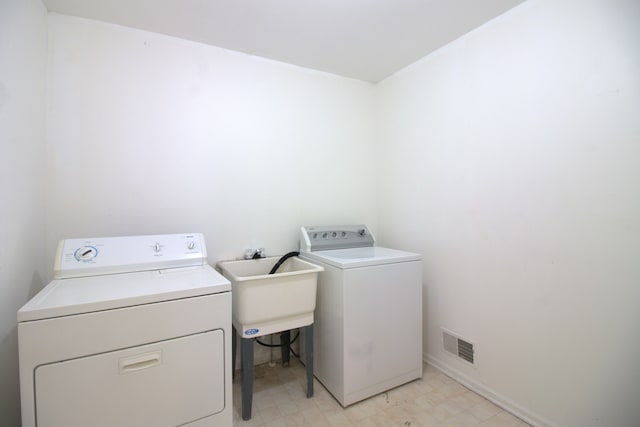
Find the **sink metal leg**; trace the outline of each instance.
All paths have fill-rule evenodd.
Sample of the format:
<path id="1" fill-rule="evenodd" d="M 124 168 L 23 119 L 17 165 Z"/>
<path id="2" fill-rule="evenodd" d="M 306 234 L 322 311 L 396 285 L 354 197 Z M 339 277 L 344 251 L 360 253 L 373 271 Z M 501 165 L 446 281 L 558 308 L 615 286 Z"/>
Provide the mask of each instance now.
<path id="1" fill-rule="evenodd" d="M 242 416 L 243 420 L 247 420 L 251 419 L 253 390 L 254 372 L 254 356 L 253 351 L 254 347 L 253 338 L 241 338 L 241 353 L 242 375 L 242 384 L 241 388 L 242 394 Z"/>
<path id="2" fill-rule="evenodd" d="M 235 368 L 236 364 L 237 346 L 237 333 L 236 329 L 233 325 L 232 328 L 232 379 L 235 379 Z"/>
<path id="3" fill-rule="evenodd" d="M 254 338 L 241 338 L 241 369 L 242 379 L 241 383 L 242 405 L 242 419 L 246 421 L 251 420 L 254 376 Z M 313 384 L 313 324 L 304 327 L 305 339 L 305 358 L 307 385 L 307 398 L 312 397 L 314 393 Z M 283 365 L 289 364 L 290 331 L 285 331 L 281 333 L 281 338 Z M 237 332 L 234 326 L 232 338 L 232 355 L 233 359 L 232 364 L 233 373 L 235 374 L 235 362 L 237 342 Z"/>
<path id="4" fill-rule="evenodd" d="M 290 362 L 290 340 L 291 334 L 290 330 L 280 332 L 280 342 L 281 350 L 282 366 L 289 366 Z"/>
<path id="5" fill-rule="evenodd" d="M 307 387 L 307 398 L 312 397 L 314 393 L 313 386 L 313 324 L 312 324 L 305 327 L 305 363 L 306 367 Z"/>

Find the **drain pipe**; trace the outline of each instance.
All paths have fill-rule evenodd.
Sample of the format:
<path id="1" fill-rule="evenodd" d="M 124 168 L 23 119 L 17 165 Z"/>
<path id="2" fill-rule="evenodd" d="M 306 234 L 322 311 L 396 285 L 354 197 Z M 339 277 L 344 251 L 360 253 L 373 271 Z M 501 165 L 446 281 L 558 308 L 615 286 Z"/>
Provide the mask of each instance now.
<path id="1" fill-rule="evenodd" d="M 269 367 L 275 367 L 276 365 L 274 358 L 274 353 L 273 338 L 273 334 L 270 334 L 270 356 Z"/>

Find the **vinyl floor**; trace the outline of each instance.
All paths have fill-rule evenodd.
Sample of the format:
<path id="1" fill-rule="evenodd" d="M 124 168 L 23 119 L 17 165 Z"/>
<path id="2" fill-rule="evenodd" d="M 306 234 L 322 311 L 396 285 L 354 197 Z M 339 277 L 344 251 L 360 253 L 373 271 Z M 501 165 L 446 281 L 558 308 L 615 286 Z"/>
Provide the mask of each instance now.
<path id="1" fill-rule="evenodd" d="M 528 424 L 463 386 L 430 365 L 425 364 L 423 378 L 391 390 L 345 408 L 341 406 L 321 384 L 314 378 L 314 397 L 306 399 L 306 385 L 305 368 L 296 358 L 292 357 L 290 366 L 284 368 L 279 364 L 272 367 L 267 364 L 255 366 L 253 407 L 251 420 L 243 421 L 241 415 L 241 374 L 236 375 L 233 385 L 234 426 L 273 427 L 473 427 L 528 427 Z"/>

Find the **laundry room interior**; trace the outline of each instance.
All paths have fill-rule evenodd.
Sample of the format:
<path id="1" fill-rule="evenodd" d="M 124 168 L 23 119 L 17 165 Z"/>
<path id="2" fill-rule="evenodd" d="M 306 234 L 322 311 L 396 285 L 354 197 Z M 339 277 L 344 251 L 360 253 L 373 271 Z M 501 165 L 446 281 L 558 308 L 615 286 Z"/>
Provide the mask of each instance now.
<path id="1" fill-rule="evenodd" d="M 209 264 L 242 258 L 247 249 L 264 248 L 269 257 L 299 249 L 300 226 L 365 223 L 380 244 L 422 255 L 422 361 L 536 427 L 640 426 L 640 141 L 640 2 L 633 0 L 565 0 L 485 1 L 489 16 L 388 75 L 343 75 L 317 64 L 299 65 L 294 58 L 273 59 L 259 50 L 245 52 L 171 34 L 149 31 L 126 22 L 116 23 L 55 11 L 74 2 L 58 0 L 0 0 L 0 317 L 0 425 L 21 425 L 16 312 L 51 281 L 57 242 L 67 238 L 198 232 L 205 238 Z M 447 332 L 475 345 L 473 364 L 449 354 L 442 344 Z M 329 2 L 335 20 L 372 6 L 366 2 Z M 140 1 L 146 8 L 147 22 L 153 22 L 153 2 Z M 184 18 L 176 2 L 163 1 L 175 7 L 175 22 Z M 272 2 L 286 15 L 287 0 Z M 316 37 L 331 39 L 331 27 Z M 346 64 L 354 52 L 339 52 Z"/>

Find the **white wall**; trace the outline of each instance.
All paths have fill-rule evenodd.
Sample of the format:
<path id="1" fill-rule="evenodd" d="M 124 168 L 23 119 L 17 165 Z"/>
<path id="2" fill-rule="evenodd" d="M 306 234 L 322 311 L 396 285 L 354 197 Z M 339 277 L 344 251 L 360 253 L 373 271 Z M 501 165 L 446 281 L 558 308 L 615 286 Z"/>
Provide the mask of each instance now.
<path id="1" fill-rule="evenodd" d="M 48 248 L 47 265 L 51 265 L 56 243 L 60 238 L 99 235 L 117 235 L 200 231 L 206 235 L 210 262 L 241 256 L 245 248 L 265 247 L 268 254 L 281 254 L 298 248 L 298 226 L 309 224 L 365 222 L 376 226 L 374 171 L 373 87 L 369 84 L 157 34 L 52 13 L 50 20 L 48 140 Z"/>
<path id="2" fill-rule="evenodd" d="M 379 236 L 383 243 L 424 253 L 425 303 L 425 349 L 427 359 L 539 425 L 574 426 L 640 426 L 640 369 L 636 366 L 640 357 L 640 58 L 640 2 L 601 0 L 578 1 L 530 0 L 384 81 L 376 88 L 380 127 Z M 441 326 L 476 343 L 477 359 L 474 368 L 442 352 Z"/>
<path id="3" fill-rule="evenodd" d="M 20 414 L 16 312 L 43 284 L 45 233 L 44 193 L 45 119 L 45 79 L 47 38 L 46 27 L 46 10 L 39 0 L 1 0 L 0 5 L 0 358 L 0 423 L 4 426 L 20 426 Z"/>
<path id="4" fill-rule="evenodd" d="M 263 246 L 274 255 L 296 248 L 297 225 L 362 221 L 370 224 L 383 244 L 425 254 L 425 347 L 427 359 L 539 425 L 602 426 L 638 424 L 639 371 L 634 365 L 640 352 L 639 334 L 640 224 L 640 63 L 637 1 L 531 0 L 376 86 L 164 36 L 66 16 L 50 15 L 46 177 L 41 170 L 45 164 L 44 61 L 46 56 L 45 13 L 39 1 L 0 2 L 0 139 L 2 216 L 0 226 L 0 326 L 0 419 L 9 426 L 19 424 L 15 311 L 49 279 L 56 241 L 65 237 L 201 231 L 207 236 L 211 262 L 240 255 L 246 246 Z M 439 339 L 443 326 L 477 343 L 477 364 L 472 368 L 442 353 Z M 371 142 L 379 133 L 379 152 L 373 152 Z M 45 198 L 47 241 L 43 246 Z"/>

